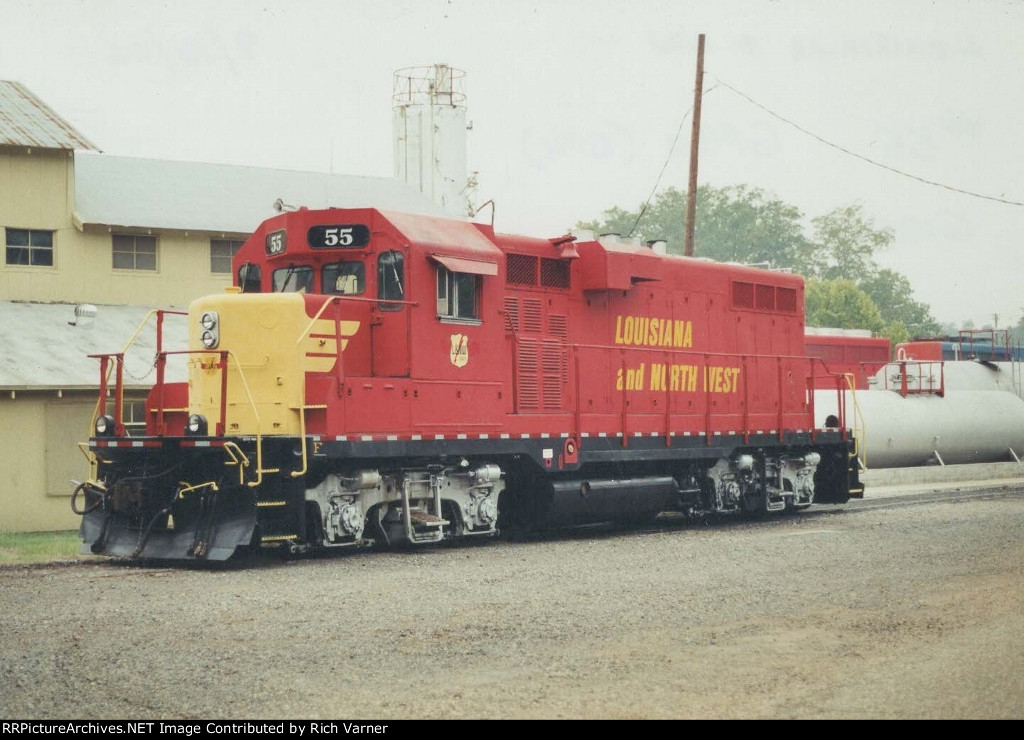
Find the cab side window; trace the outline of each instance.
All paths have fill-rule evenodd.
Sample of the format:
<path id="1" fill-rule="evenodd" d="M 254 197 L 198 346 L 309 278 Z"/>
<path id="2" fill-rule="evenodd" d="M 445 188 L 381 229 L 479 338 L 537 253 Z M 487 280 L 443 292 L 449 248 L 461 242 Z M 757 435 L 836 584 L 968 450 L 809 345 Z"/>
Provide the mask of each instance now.
<path id="1" fill-rule="evenodd" d="M 439 317 L 445 319 L 465 320 L 474 321 L 479 320 L 479 305 L 480 279 L 478 275 L 466 273 L 454 272 L 440 265 L 437 268 L 437 312 Z"/>
<path id="2" fill-rule="evenodd" d="M 261 270 L 259 266 L 247 262 L 240 267 L 238 271 L 237 283 L 243 293 L 258 293 L 262 291 L 261 282 Z"/>
<path id="3" fill-rule="evenodd" d="M 378 298 L 382 301 L 405 301 L 404 280 L 404 259 L 402 253 L 397 251 L 388 251 L 380 254 L 378 258 L 377 283 L 378 291 Z M 400 310 L 403 305 L 394 303 L 381 303 L 378 307 L 382 310 Z"/>

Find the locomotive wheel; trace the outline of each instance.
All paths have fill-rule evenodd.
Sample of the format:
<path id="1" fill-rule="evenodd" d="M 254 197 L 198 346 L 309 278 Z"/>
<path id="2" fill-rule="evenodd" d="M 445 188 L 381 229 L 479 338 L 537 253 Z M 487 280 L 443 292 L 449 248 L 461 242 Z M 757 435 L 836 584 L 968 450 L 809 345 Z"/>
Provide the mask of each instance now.
<path id="1" fill-rule="evenodd" d="M 311 502 L 307 501 L 305 510 L 306 518 L 306 536 L 308 544 L 315 549 L 324 546 L 324 538 L 322 514 L 319 505 L 315 502 Z"/>
<path id="2" fill-rule="evenodd" d="M 465 530 L 465 526 L 457 505 L 454 501 L 446 500 L 442 500 L 442 506 L 443 518 L 449 522 L 446 533 L 445 541 L 450 544 L 457 544 L 464 539 L 463 535 Z"/>
<path id="3" fill-rule="evenodd" d="M 744 513 L 750 518 L 757 519 L 764 517 L 768 512 L 767 499 L 767 495 L 763 490 L 759 490 L 752 494 L 746 494 L 742 496 L 742 501 Z"/>
<path id="4" fill-rule="evenodd" d="M 390 541 L 381 520 L 381 506 L 374 506 L 367 512 L 364 528 L 364 538 L 373 540 L 375 548 L 383 550 L 390 547 Z"/>

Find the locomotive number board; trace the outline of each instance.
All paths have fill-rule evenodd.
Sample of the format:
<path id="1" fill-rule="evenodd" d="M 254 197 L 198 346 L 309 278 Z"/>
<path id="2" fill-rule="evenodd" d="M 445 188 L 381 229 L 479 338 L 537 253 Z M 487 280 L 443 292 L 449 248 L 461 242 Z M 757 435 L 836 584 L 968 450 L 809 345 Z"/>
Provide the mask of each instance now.
<path id="1" fill-rule="evenodd" d="M 268 256 L 272 256 L 284 253 L 286 250 L 286 231 L 280 230 L 266 235 L 265 244 L 265 251 Z"/>
<path id="2" fill-rule="evenodd" d="M 368 246 L 370 238 L 370 232 L 367 226 L 360 224 L 340 224 L 338 225 L 318 225 L 310 227 L 307 237 L 309 246 L 318 249 L 347 248 L 356 248 Z"/>

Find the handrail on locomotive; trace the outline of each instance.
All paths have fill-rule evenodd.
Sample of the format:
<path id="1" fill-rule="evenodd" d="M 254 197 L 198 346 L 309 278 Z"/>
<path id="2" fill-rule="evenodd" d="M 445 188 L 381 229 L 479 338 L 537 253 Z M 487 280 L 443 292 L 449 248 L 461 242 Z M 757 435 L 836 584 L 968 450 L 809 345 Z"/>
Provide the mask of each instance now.
<path id="1" fill-rule="evenodd" d="M 155 364 L 156 380 L 153 387 L 156 401 L 150 412 L 155 414 L 156 436 L 166 436 L 165 411 L 184 411 L 188 409 L 167 409 L 164 404 L 165 372 L 168 357 L 178 355 L 216 355 L 219 362 L 203 367 L 219 369 L 221 380 L 219 413 L 212 436 L 222 437 L 225 432 L 228 392 L 228 360 L 232 353 L 228 350 L 163 350 L 163 315 L 188 315 L 180 311 L 158 309 L 150 312 L 120 352 L 88 355 L 100 360 L 99 400 L 92 421 L 105 414 L 111 363 L 116 367 L 114 395 L 114 438 L 127 436 L 123 421 L 124 357 L 152 315 L 157 315 Z M 845 441 L 848 433 L 845 391 L 849 390 L 856 399 L 855 384 L 848 374 L 831 372 L 823 360 L 814 357 L 773 355 L 779 370 L 778 379 L 781 384 L 783 360 L 803 361 L 808 364 L 806 397 L 810 413 L 814 419 L 814 385 L 823 377 L 831 379 L 835 386 L 838 413 L 835 425 Z M 385 301 L 346 296 L 333 296 L 326 299 L 313 317 L 299 333 L 294 343 L 300 366 L 304 364 L 305 357 L 301 350 L 301 343 L 312 334 L 313 327 L 330 306 L 335 309 L 333 320 L 338 351 L 335 375 L 339 394 L 345 385 L 339 307 L 342 301 L 384 302 L 418 305 L 410 301 Z M 700 357 L 703 364 L 697 367 L 708 367 L 710 358 L 737 359 L 746 367 L 750 360 L 769 356 L 700 352 L 684 349 L 664 348 L 657 351 L 673 357 Z M 629 347 L 573 342 L 568 347 L 576 358 L 581 349 L 617 351 L 624 357 L 628 352 L 649 354 L 655 351 L 644 347 Z M 263 431 L 260 427 L 256 400 L 250 392 L 241 363 L 235 362 L 231 367 L 236 371 L 257 422 L 256 434 L 258 452 L 262 446 Z M 300 419 L 301 437 L 305 439 L 306 384 L 301 382 L 299 402 L 293 407 Z M 666 445 L 671 446 L 672 394 L 665 388 Z M 712 427 L 711 385 L 704 388 L 706 429 Z M 745 442 L 753 431 L 748 424 L 749 403 L 744 403 L 742 430 Z M 745 400 L 749 393 L 749 373 L 741 373 L 739 377 Z M 302 470 L 290 472 L 294 478 L 307 471 L 307 451 L 302 444 Z M 629 415 L 624 383 L 622 409 L 624 423 Z M 784 434 L 782 420 L 783 411 L 780 404 L 777 434 Z M 574 417 L 577 425 L 574 436 L 579 437 L 579 402 Z M 628 446 L 627 424 L 623 423 L 623 445 Z M 905 371 L 901 388 L 904 396 L 908 391 Z M 265 469 L 257 461 L 257 473 L 278 471 Z M 819 430 L 814 426 L 810 431 L 813 440 Z M 908 392 L 929 392 L 922 388 Z"/>

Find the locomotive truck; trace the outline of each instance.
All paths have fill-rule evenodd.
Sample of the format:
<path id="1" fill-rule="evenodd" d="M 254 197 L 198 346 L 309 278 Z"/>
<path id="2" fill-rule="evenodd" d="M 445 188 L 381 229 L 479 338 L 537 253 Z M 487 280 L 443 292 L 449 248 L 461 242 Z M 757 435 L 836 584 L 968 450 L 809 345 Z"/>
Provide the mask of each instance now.
<path id="1" fill-rule="evenodd" d="M 88 450 L 91 477 L 76 488 L 71 504 L 82 516 L 83 551 L 120 557 L 222 561 L 252 548 L 276 545 L 295 551 L 335 548 L 413 546 L 598 522 L 640 522 L 674 510 L 685 514 L 786 512 L 861 496 L 854 434 L 846 418 L 843 389 L 849 381 L 805 352 L 803 281 L 793 274 L 666 254 L 659 246 L 582 233 L 547 239 L 499 234 L 488 224 L 371 209 L 302 209 L 281 213 L 262 224 L 235 255 L 233 286 L 189 305 L 187 350 L 168 350 L 162 337 L 164 312 L 157 312 L 156 381 L 147 398 L 145 434 L 130 435 L 124 422 L 124 352 L 100 355 L 100 394 Z M 838 413 L 816 426 L 813 389 L 824 381 L 836 388 Z M 187 382 L 168 379 L 168 362 L 187 366 Z"/>

